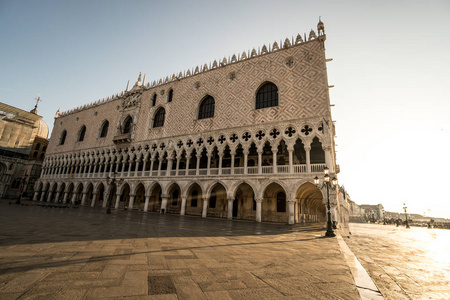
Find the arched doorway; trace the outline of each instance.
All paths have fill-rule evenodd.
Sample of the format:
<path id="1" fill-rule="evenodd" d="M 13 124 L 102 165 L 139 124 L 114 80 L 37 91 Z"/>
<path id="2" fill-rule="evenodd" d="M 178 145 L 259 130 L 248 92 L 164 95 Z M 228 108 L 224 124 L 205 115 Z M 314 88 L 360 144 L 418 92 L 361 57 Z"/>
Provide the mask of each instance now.
<path id="1" fill-rule="evenodd" d="M 105 188 L 103 183 L 100 183 L 98 187 L 97 188 L 97 193 L 94 204 L 93 206 L 102 207 L 104 198 L 104 194 Z"/>
<path id="2" fill-rule="evenodd" d="M 286 202 L 286 192 L 282 186 L 278 183 L 272 182 L 265 189 L 263 194 L 262 213 L 262 221 L 273 222 L 279 222 L 281 223 L 288 222 L 288 206 Z"/>
<path id="3" fill-rule="evenodd" d="M 55 199 L 55 202 L 60 203 L 62 203 L 63 202 L 66 186 L 64 182 L 63 181 L 60 185 L 59 190 L 58 188 L 59 194 L 58 199 Z"/>
<path id="4" fill-rule="evenodd" d="M 74 184 L 71 182 L 68 186 L 67 190 L 67 194 L 66 203 L 71 203 L 72 198 L 73 196 L 74 188 Z"/>
<path id="5" fill-rule="evenodd" d="M 202 189 L 196 182 L 189 187 L 187 194 L 186 209 L 185 211 L 187 215 L 202 215 L 203 204 L 202 197 Z"/>
<path id="6" fill-rule="evenodd" d="M 162 190 L 161 186 L 157 183 L 155 183 L 152 188 L 151 190 L 149 204 L 148 210 L 151 211 L 160 211 L 162 202 Z"/>
<path id="7" fill-rule="evenodd" d="M 232 212 L 233 214 L 233 218 L 241 219 L 254 220 L 256 219 L 256 209 L 254 193 L 253 189 L 248 183 L 242 183 L 236 188 L 235 192 L 233 204 L 233 208 Z"/>
<path id="8" fill-rule="evenodd" d="M 81 203 L 83 188 L 83 184 L 81 183 L 80 182 L 75 191 L 76 195 L 74 200 L 74 204 L 78 205 L 79 204 Z"/>
<path id="9" fill-rule="evenodd" d="M 208 205 L 207 216 L 209 217 L 213 217 L 226 218 L 227 216 L 227 196 L 225 187 L 220 183 L 215 183 L 212 188 L 211 191 L 210 196 L 208 200 Z"/>
<path id="10" fill-rule="evenodd" d="M 169 187 L 168 191 L 169 199 L 167 205 L 167 213 L 174 213 L 178 214 L 180 213 L 181 205 L 181 190 L 178 184 L 174 183 Z"/>
<path id="11" fill-rule="evenodd" d="M 323 197 L 322 193 L 314 184 L 310 183 L 305 183 L 297 189 L 296 198 L 297 205 L 295 216 L 295 223 L 309 223 L 326 222 L 326 209 L 323 201 Z"/>
<path id="12" fill-rule="evenodd" d="M 133 207 L 133 209 L 136 209 L 141 211 L 144 209 L 145 197 L 145 188 L 143 184 L 141 182 L 136 188 L 135 197 Z"/>
<path id="13" fill-rule="evenodd" d="M 92 201 L 93 193 L 93 184 L 91 183 L 90 182 L 87 188 L 87 191 L 85 199 L 84 205 L 90 205 Z"/>
<path id="14" fill-rule="evenodd" d="M 130 196 L 130 187 L 128 183 L 124 183 L 122 187 L 121 186 L 121 191 L 119 205 L 118 209 L 123 209 L 128 208 Z"/>

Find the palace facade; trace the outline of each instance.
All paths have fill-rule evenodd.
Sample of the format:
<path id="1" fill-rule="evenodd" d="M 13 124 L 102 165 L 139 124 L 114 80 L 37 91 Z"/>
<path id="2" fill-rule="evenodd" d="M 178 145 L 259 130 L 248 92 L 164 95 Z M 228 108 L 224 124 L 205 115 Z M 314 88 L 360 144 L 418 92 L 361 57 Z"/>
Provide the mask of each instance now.
<path id="1" fill-rule="evenodd" d="M 141 74 L 132 88 L 115 95 L 63 113 L 57 113 L 41 177 L 35 188 L 34 200 L 106 207 L 111 203 L 116 208 L 208 217 L 289 223 L 324 222 L 326 218 L 326 192 L 319 189 L 314 183 L 314 176 L 322 177 L 326 165 L 334 177 L 340 171 L 336 162 L 334 138 L 335 130 L 331 116 L 324 42 L 326 38 L 323 23 L 319 21 L 317 35 L 312 29 L 309 35 L 299 36 L 239 54 L 146 84 Z M 339 222 L 342 206 L 336 191 L 330 192 L 333 217 Z M 113 184 L 108 178 L 116 178 Z"/>

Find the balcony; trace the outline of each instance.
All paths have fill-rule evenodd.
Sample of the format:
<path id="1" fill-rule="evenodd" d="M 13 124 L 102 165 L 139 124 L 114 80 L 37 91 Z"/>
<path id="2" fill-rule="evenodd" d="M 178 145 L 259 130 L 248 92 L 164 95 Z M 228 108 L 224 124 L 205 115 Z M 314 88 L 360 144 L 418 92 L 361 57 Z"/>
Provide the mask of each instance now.
<path id="1" fill-rule="evenodd" d="M 126 143 L 130 143 L 131 141 L 131 134 L 129 133 L 125 134 L 120 134 L 113 137 L 113 142 L 116 144 Z"/>
<path id="2" fill-rule="evenodd" d="M 272 174 L 277 174 L 277 176 L 291 176 L 296 174 L 323 173 L 326 164 L 311 164 L 309 167 L 311 172 L 308 172 L 308 165 L 292 165 L 291 171 L 288 165 L 281 165 L 276 166 L 276 173 L 273 172 L 274 168 L 273 166 L 262 166 L 260 171 L 258 167 L 247 167 L 246 171 L 244 167 L 224 168 L 196 169 L 162 170 L 144 170 L 124 171 L 118 172 L 121 178 L 162 178 L 173 177 L 177 178 L 186 177 L 211 177 L 246 176 L 251 177 L 264 176 Z M 97 173 L 58 174 L 46 174 L 42 176 L 43 179 L 62 178 L 104 178 L 111 176 L 110 172 L 99 172 Z"/>

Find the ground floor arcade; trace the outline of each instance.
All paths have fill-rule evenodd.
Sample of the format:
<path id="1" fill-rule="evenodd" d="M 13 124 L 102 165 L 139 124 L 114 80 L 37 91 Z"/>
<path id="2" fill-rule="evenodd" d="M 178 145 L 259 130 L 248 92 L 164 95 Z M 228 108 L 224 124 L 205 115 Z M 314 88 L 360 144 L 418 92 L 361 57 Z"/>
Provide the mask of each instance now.
<path id="1" fill-rule="evenodd" d="M 142 181 L 108 182 L 96 179 L 84 181 L 57 180 L 51 181 L 41 181 L 36 184 L 33 200 L 37 201 L 86 205 L 119 209 L 130 209 L 185 215 L 197 215 L 203 217 L 212 217 L 234 219 L 253 220 L 259 222 L 285 222 L 290 224 L 299 223 L 325 222 L 326 218 L 325 193 L 308 180 L 266 180 L 262 179 L 242 180 L 214 180 Z M 333 207 L 335 202 L 331 201 Z"/>

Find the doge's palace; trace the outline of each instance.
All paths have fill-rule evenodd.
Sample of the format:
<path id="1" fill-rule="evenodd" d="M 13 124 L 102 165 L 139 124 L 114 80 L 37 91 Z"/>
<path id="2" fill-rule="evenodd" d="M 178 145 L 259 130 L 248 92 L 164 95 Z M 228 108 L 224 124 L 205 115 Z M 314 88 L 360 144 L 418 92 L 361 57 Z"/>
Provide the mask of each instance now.
<path id="1" fill-rule="evenodd" d="M 323 23 L 319 22 L 315 31 L 237 54 L 189 70 L 147 83 L 141 74 L 135 84 L 119 94 L 64 112 L 57 113 L 40 180 L 35 185 L 34 201 L 73 203 L 95 207 L 110 206 L 114 208 L 206 217 L 253 220 L 260 222 L 308 223 L 325 221 L 327 194 L 314 184 L 314 177 L 323 175 L 324 168 L 328 167 L 333 177 L 340 171 L 336 162 L 334 136 L 335 130 L 331 115 L 325 51 L 326 36 Z M 336 188 L 330 191 L 331 209 L 334 220 L 345 222 L 346 207 Z"/>

